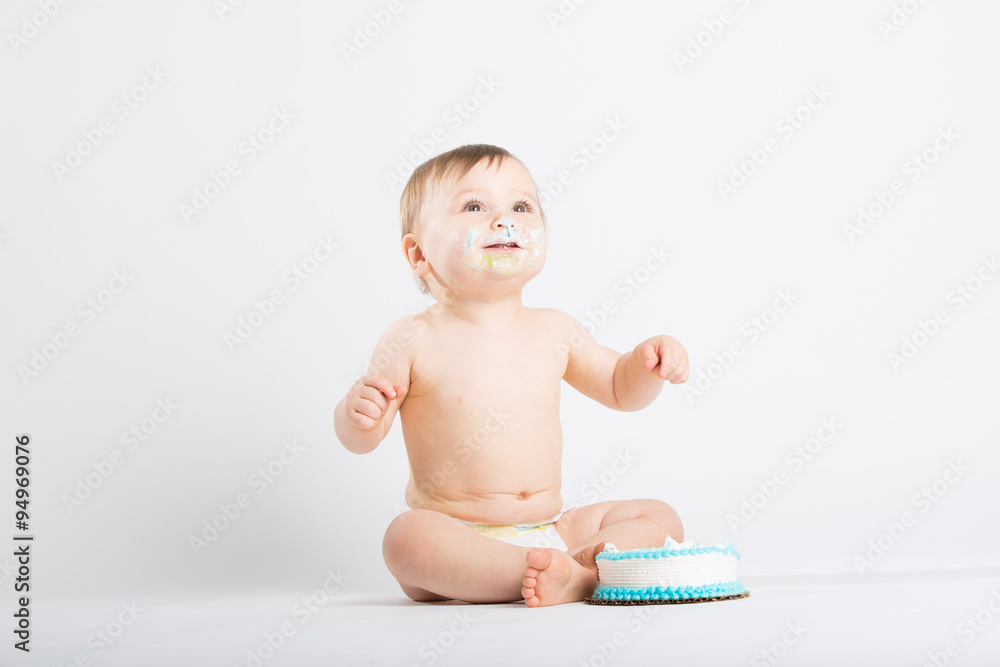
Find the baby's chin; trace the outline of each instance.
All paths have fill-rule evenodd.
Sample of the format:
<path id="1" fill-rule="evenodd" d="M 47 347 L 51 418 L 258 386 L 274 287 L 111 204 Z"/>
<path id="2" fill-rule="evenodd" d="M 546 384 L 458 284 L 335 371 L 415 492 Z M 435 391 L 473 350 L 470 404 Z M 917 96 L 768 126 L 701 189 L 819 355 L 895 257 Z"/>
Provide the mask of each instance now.
<path id="1" fill-rule="evenodd" d="M 495 264 L 493 266 L 477 269 L 468 268 L 450 276 L 448 292 L 454 295 L 460 295 L 466 297 L 477 295 L 481 297 L 492 297 L 518 293 L 529 281 L 540 273 L 541 267 L 537 266 L 516 268 Z"/>
<path id="2" fill-rule="evenodd" d="M 537 274 L 544 264 L 544 256 L 539 252 L 534 252 L 526 249 L 514 251 L 497 251 L 483 250 L 465 258 L 467 267 L 475 272 L 487 273 L 499 278 L 526 273 Z"/>
<path id="3" fill-rule="evenodd" d="M 525 284 L 540 273 L 544 265 L 544 262 L 530 261 L 524 257 L 494 257 L 485 256 L 479 264 L 470 264 L 465 274 L 469 280 L 477 283 L 498 284 L 504 284 L 514 282 Z"/>
<path id="4" fill-rule="evenodd" d="M 521 253 L 504 255 L 486 254 L 481 258 L 479 262 L 470 265 L 471 270 L 487 273 L 498 278 L 511 278 L 526 272 L 527 268 L 525 258 L 524 258 Z"/>

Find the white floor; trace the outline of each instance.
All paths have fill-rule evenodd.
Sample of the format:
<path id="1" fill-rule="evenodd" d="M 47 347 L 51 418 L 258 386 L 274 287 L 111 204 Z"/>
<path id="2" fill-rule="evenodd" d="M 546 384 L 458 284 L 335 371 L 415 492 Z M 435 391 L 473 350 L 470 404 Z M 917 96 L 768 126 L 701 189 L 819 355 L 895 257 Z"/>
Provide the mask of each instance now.
<path id="1" fill-rule="evenodd" d="M 65 603 L 56 607 L 35 601 L 31 655 L 25 655 L 6 646 L 0 652 L 1 665 L 187 666 L 428 665 L 772 665 L 956 665 L 964 667 L 1000 665 L 1000 567 L 982 570 L 888 575 L 743 579 L 752 594 L 748 599 L 701 604 L 616 607 L 571 604 L 530 610 L 521 604 L 414 603 L 400 594 L 335 594 L 310 613 L 294 593 L 281 595 L 144 601 L 135 612 L 125 611 L 120 600 Z M 100 627 L 112 642 L 109 647 L 93 633 Z M 265 636 L 280 647 L 272 651 Z"/>

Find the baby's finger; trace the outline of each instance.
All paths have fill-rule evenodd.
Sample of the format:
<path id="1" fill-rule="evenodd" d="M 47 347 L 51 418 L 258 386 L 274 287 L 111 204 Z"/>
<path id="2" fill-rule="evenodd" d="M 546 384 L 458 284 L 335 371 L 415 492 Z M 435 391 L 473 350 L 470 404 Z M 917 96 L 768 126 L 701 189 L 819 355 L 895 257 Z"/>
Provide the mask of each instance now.
<path id="1" fill-rule="evenodd" d="M 641 355 L 643 360 L 643 368 L 647 371 L 652 371 L 660 361 L 655 349 L 652 345 L 644 347 L 641 351 Z"/>
<path id="2" fill-rule="evenodd" d="M 679 384 L 687 381 L 689 374 L 689 364 L 687 359 L 685 357 L 668 379 L 672 384 Z"/>
<path id="3" fill-rule="evenodd" d="M 348 410 L 348 421 L 350 425 L 361 430 L 367 431 L 372 429 L 375 425 L 377 420 L 364 414 L 359 413 L 356 409 Z"/>
<path id="4" fill-rule="evenodd" d="M 661 379 L 667 379 L 676 369 L 676 360 L 672 354 L 668 351 L 664 351 L 661 355 L 660 360 L 660 364 L 657 373 Z"/>
<path id="5" fill-rule="evenodd" d="M 375 388 L 370 386 L 362 386 L 359 390 L 358 396 L 365 402 L 373 403 L 382 413 L 388 408 L 388 400 L 382 392 Z"/>
<path id="6" fill-rule="evenodd" d="M 674 362 L 669 353 L 665 353 L 660 356 L 659 365 L 655 370 L 656 374 L 662 379 L 667 378 L 669 374 L 673 372 L 674 368 Z"/>
<path id="7" fill-rule="evenodd" d="M 373 375 L 371 376 L 367 376 L 361 380 L 367 386 L 372 387 L 382 392 L 387 398 L 392 399 L 396 398 L 396 393 L 391 383 L 383 377 L 379 375 Z"/>
<path id="8" fill-rule="evenodd" d="M 351 406 L 353 410 L 360 414 L 371 418 L 377 420 L 385 414 L 387 405 L 383 396 L 370 388 L 366 388 L 366 391 L 371 391 L 377 396 L 377 400 L 372 400 L 365 397 Z"/>

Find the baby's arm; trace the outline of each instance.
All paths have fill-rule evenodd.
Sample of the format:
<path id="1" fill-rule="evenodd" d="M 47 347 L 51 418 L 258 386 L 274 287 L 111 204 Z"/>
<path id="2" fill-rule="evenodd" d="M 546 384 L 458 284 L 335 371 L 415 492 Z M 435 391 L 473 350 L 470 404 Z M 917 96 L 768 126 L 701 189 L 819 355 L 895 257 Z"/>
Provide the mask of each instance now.
<path id="1" fill-rule="evenodd" d="M 688 376 L 688 364 L 687 353 L 679 342 L 668 336 L 657 336 L 640 343 L 632 352 L 621 354 L 596 342 L 589 332 L 575 319 L 559 311 L 554 311 L 563 330 L 567 331 L 569 349 L 567 367 L 564 378 L 569 384 L 585 395 L 610 408 L 623 411 L 636 411 L 648 406 L 658 396 L 664 379 L 674 383 L 685 382 Z"/>
<path id="2" fill-rule="evenodd" d="M 361 454 L 368 453 L 377 447 L 391 428 L 394 417 L 410 386 L 410 362 L 406 348 L 397 342 L 405 332 L 407 317 L 391 324 L 377 344 L 365 376 L 356 381 L 347 394 L 336 407 L 334 418 L 335 431 L 339 440 L 351 452 Z"/>

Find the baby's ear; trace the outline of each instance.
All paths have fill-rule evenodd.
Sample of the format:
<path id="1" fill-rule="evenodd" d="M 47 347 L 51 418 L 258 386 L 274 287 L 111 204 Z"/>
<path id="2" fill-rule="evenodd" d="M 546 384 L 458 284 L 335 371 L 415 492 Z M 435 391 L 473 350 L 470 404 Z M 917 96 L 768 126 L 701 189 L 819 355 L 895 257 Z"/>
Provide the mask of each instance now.
<path id="1" fill-rule="evenodd" d="M 408 263 L 417 275 L 426 275 L 429 271 L 426 259 L 414 235 L 411 233 L 404 236 L 402 240 L 402 251 Z"/>

